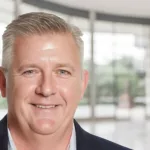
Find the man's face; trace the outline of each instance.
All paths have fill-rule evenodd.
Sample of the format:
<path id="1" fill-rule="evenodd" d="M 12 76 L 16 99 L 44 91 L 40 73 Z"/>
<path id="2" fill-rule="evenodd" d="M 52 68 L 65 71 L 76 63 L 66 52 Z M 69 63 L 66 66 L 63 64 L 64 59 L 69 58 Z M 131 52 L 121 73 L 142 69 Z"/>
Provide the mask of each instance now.
<path id="1" fill-rule="evenodd" d="M 14 119 L 23 127 L 33 131 L 40 134 L 50 134 L 55 132 L 60 126 L 67 125 L 72 119 L 77 106 L 79 102 L 82 97 L 87 84 L 87 72 L 83 71 L 82 70 L 79 50 L 74 40 L 71 35 L 66 33 L 67 34 L 61 34 L 43 35 L 39 36 L 37 35 L 25 37 L 20 37 L 16 38 L 14 45 L 14 54 L 12 63 L 11 68 L 8 73 L 8 77 L 6 87 L 6 93 L 8 101 L 8 115 Z"/>

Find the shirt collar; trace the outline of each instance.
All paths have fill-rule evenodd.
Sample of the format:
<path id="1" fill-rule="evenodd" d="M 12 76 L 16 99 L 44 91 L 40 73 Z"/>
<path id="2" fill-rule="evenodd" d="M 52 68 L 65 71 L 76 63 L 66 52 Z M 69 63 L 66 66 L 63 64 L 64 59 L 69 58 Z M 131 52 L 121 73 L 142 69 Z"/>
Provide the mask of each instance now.
<path id="1" fill-rule="evenodd" d="M 70 146 L 69 150 L 76 150 L 76 133 L 74 123 L 73 126 L 72 135 L 70 141 Z"/>
<path id="2" fill-rule="evenodd" d="M 8 132 L 8 150 L 16 150 L 16 148 L 13 140 L 10 132 L 9 128 L 7 128 Z"/>

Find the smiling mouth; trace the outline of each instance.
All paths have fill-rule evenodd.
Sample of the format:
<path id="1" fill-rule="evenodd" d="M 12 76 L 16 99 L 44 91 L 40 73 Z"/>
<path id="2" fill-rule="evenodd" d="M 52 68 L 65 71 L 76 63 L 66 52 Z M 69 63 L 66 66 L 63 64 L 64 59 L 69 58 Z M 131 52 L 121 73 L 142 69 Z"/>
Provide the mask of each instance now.
<path id="1" fill-rule="evenodd" d="M 41 109 L 48 109 L 55 108 L 59 105 L 43 105 L 35 104 L 31 104 L 34 106 Z"/>

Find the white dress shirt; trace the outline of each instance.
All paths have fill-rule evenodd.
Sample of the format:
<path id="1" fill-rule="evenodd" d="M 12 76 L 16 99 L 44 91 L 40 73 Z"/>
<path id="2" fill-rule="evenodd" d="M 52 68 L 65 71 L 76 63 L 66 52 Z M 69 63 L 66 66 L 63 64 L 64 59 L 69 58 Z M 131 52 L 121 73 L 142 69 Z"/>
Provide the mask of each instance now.
<path id="1" fill-rule="evenodd" d="M 68 150 L 76 150 L 76 134 L 74 124 L 73 126 L 72 135 L 70 141 L 70 143 L 68 147 Z M 8 146 L 8 150 L 17 150 L 11 135 L 9 128 L 8 129 L 8 140 L 9 138 Z"/>

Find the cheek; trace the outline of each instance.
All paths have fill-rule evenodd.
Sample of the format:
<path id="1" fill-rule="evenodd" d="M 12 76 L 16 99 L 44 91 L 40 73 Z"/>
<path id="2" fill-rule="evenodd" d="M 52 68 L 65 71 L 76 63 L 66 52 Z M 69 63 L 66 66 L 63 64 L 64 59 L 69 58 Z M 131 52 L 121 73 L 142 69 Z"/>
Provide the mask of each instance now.
<path id="1" fill-rule="evenodd" d="M 32 80 L 32 81 L 28 79 L 29 80 L 19 77 L 14 77 L 11 81 L 7 87 L 10 87 L 6 90 L 8 90 L 7 94 L 8 92 L 7 96 L 10 102 L 10 99 L 14 99 L 12 101 L 22 102 L 21 99 L 25 99 L 30 96 L 34 93 L 34 90 L 36 86 L 36 82 Z"/>
<path id="2" fill-rule="evenodd" d="M 59 84 L 57 84 L 57 88 L 60 94 L 60 95 L 66 102 L 66 103 L 70 104 L 68 103 L 73 104 L 78 104 L 79 100 L 80 101 L 82 91 L 81 93 L 81 83 L 77 80 L 70 80 L 72 81 L 59 82 Z"/>

